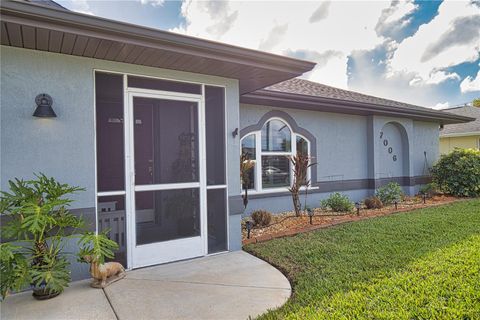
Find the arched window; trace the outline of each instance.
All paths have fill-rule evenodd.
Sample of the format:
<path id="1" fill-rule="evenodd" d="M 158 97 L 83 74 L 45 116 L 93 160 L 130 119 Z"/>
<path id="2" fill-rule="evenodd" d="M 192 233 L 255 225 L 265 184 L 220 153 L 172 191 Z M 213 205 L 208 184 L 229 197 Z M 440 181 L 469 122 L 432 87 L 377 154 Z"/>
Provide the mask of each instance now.
<path id="1" fill-rule="evenodd" d="M 245 158 L 254 162 L 254 166 L 249 171 L 247 184 L 249 189 L 260 191 L 271 191 L 277 189 L 283 191 L 291 185 L 293 174 L 289 158 L 298 152 L 306 155 L 310 155 L 310 143 L 305 137 L 294 132 L 286 122 L 279 118 L 273 118 L 266 121 L 261 130 L 250 133 L 244 136 L 241 140 L 241 150 L 242 154 Z M 308 176 L 311 176 L 309 171 Z"/>

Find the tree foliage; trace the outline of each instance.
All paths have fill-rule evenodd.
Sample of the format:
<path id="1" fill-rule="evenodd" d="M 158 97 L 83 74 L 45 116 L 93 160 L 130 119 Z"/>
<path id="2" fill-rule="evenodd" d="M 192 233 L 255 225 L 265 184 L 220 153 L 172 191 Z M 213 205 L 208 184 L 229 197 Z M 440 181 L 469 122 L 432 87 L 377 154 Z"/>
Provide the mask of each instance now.
<path id="1" fill-rule="evenodd" d="M 480 98 L 476 98 L 472 101 L 472 105 L 475 107 L 480 107 Z"/>

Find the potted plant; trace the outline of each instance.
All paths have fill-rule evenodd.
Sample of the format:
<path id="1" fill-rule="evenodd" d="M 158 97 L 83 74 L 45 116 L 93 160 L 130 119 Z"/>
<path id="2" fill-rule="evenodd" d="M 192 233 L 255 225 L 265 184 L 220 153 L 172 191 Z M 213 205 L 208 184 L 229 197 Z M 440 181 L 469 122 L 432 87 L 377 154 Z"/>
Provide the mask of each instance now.
<path id="1" fill-rule="evenodd" d="M 61 293 L 71 280 L 69 265 L 64 248 L 67 239 L 75 236 L 74 231 L 83 226 L 83 220 L 70 213 L 66 208 L 74 201 L 65 196 L 84 189 L 57 182 L 54 178 L 50 178 L 40 173 L 34 180 L 19 180 L 9 181 L 10 192 L 0 192 L 0 211 L 4 223 L 1 228 L 3 240 L 8 239 L 0 245 L 0 258 L 1 294 L 4 299 L 10 291 L 19 291 L 31 284 L 33 291 L 33 296 L 38 299 L 46 299 L 54 297 Z"/>

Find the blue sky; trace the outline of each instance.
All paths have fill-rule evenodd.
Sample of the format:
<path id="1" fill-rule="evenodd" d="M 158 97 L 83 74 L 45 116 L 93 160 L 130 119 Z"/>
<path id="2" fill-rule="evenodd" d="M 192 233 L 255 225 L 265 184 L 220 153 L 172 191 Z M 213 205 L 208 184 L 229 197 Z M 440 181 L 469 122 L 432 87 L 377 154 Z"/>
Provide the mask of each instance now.
<path id="1" fill-rule="evenodd" d="M 190 35 L 309 60 L 317 62 L 317 67 L 303 77 L 311 80 L 338 87 L 430 107 L 442 108 L 468 102 L 480 96 L 480 5 L 478 1 L 404 1 L 334 2 L 264 1 L 189 1 L 138 0 L 126 1 L 63 0 L 57 1 L 68 9 L 107 18 Z"/>

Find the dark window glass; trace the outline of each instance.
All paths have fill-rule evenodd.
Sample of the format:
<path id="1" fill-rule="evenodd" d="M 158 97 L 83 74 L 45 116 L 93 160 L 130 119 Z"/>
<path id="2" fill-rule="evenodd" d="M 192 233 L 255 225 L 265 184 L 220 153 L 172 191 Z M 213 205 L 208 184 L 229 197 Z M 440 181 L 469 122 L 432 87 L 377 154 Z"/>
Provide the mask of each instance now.
<path id="1" fill-rule="evenodd" d="M 207 185 L 221 185 L 225 184 L 225 123 L 225 92 L 224 88 L 219 87 L 205 86 L 205 106 L 206 128 L 206 150 L 207 172 Z"/>
<path id="2" fill-rule="evenodd" d="M 256 154 L 256 137 L 253 133 L 243 138 L 241 143 L 242 145 L 242 157 L 243 161 L 253 161 L 255 164 Z M 246 183 L 248 189 L 255 189 L 255 169 L 256 165 L 254 164 L 252 168 L 246 170 L 247 172 L 245 177 L 242 177 L 242 184 L 242 188 L 245 188 L 244 183 Z M 247 181 L 243 181 L 246 177 Z"/>
<path id="3" fill-rule="evenodd" d="M 132 87 L 139 88 L 157 90 L 178 92 L 194 94 L 202 94 L 201 85 L 197 84 L 182 82 L 168 80 L 149 78 L 140 77 L 134 76 L 128 76 L 128 87 Z"/>
<path id="4" fill-rule="evenodd" d="M 96 132 L 97 154 L 97 188 L 98 192 L 107 191 L 116 191 L 125 189 L 124 154 L 124 130 L 123 107 L 123 79 L 122 75 L 109 74 L 97 72 L 95 78 L 96 102 Z"/>
<path id="5" fill-rule="evenodd" d="M 227 229 L 226 198 L 225 189 L 213 189 L 211 190 L 207 190 L 208 224 L 208 253 L 213 253 L 227 250 Z"/>
<path id="6" fill-rule="evenodd" d="M 135 203 L 136 209 L 135 213 L 136 225 L 136 244 L 139 245 L 196 236 L 200 236 L 200 215 L 199 192 L 197 188 L 191 189 L 170 190 L 135 192 Z"/>
<path id="7" fill-rule="evenodd" d="M 127 252 L 125 210 L 125 198 L 124 194 L 119 196 L 112 196 L 98 197 L 97 207 L 98 215 L 98 225 L 99 231 L 109 230 L 108 237 L 113 240 L 119 245 L 119 249 L 115 252 L 115 256 L 112 260 L 119 262 L 125 267 L 127 267 Z"/>
<path id="8" fill-rule="evenodd" d="M 287 156 L 270 156 L 262 155 L 262 187 L 266 189 L 269 188 L 274 188 L 288 186 L 290 185 L 290 162 Z"/>
<path id="9" fill-rule="evenodd" d="M 263 127 L 261 132 L 262 146 L 262 151 L 281 152 L 291 152 L 291 132 L 288 126 L 283 122 L 279 120 L 271 120 L 266 123 Z"/>
<path id="10" fill-rule="evenodd" d="M 134 123 L 135 185 L 190 182 L 198 182 L 199 169 L 198 164 L 198 108 L 197 103 L 193 102 L 146 98 L 134 98 Z"/>
<path id="11" fill-rule="evenodd" d="M 296 143 L 297 153 L 301 154 L 305 156 L 308 156 L 308 141 L 301 137 L 297 136 L 296 139 Z"/>

